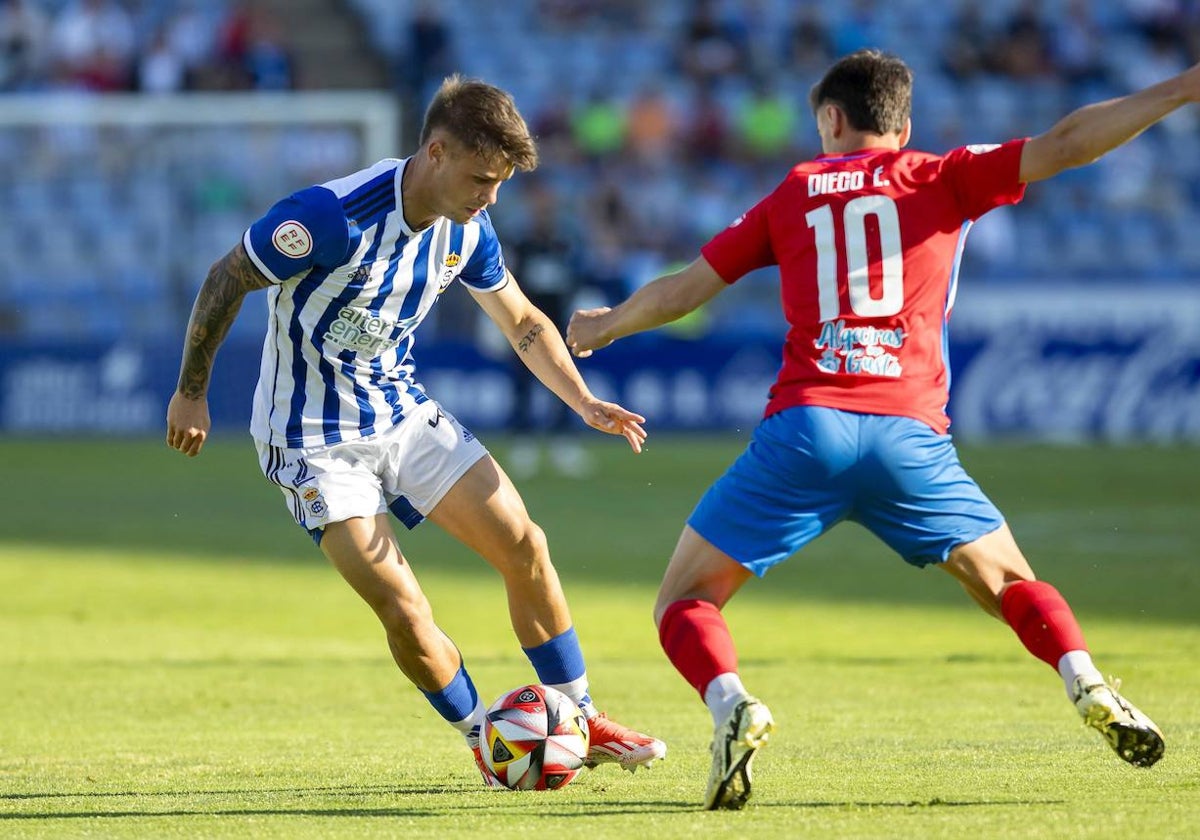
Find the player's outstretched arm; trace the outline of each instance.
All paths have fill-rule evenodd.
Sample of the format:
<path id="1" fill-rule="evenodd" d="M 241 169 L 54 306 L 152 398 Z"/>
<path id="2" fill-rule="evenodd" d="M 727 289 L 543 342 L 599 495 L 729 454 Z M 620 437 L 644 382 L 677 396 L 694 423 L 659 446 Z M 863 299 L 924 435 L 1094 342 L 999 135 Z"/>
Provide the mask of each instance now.
<path id="1" fill-rule="evenodd" d="M 1200 64 L 1176 76 L 1130 95 L 1082 107 L 1069 114 L 1044 133 L 1030 139 L 1023 148 L 1020 166 L 1020 181 L 1029 182 L 1047 179 L 1065 170 L 1090 163 L 1136 136 L 1183 105 L 1200 101 Z"/>
<path id="2" fill-rule="evenodd" d="M 507 284 L 497 292 L 471 292 L 474 298 L 503 333 L 522 361 L 540 381 L 565 403 L 578 413 L 590 427 L 606 433 L 624 436 L 634 452 L 640 452 L 647 435 L 642 425 L 646 419 L 616 404 L 599 400 L 590 392 L 554 324 L 545 314 L 531 304 L 510 273 Z"/>
<path id="3" fill-rule="evenodd" d="M 637 291 L 625 301 L 611 309 L 607 307 L 577 311 L 572 317 L 567 331 L 566 342 L 575 356 L 584 357 L 622 337 L 662 326 L 693 311 L 728 286 L 703 257 L 699 257 L 686 267 L 676 272 L 659 277 Z"/>
<path id="4" fill-rule="evenodd" d="M 187 328 L 177 389 L 168 405 L 166 444 L 190 456 L 198 455 L 205 441 L 211 425 L 206 397 L 215 355 L 240 309 L 243 298 L 248 292 L 268 286 L 269 282 L 252 263 L 241 243 L 212 266 L 196 298 Z"/>

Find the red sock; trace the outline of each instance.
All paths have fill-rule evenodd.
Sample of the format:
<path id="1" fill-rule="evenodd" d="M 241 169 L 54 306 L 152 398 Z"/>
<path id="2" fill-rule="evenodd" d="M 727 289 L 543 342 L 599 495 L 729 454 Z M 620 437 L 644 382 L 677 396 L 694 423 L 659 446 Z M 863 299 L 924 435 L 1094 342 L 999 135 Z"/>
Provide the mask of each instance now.
<path id="1" fill-rule="evenodd" d="M 685 679 L 694 687 L 703 699 L 705 690 L 713 679 L 723 673 L 737 672 L 737 657 L 730 631 L 718 608 L 710 602 L 694 599 L 673 602 L 664 613 L 659 628 L 660 642 L 668 658 Z"/>
<path id="2" fill-rule="evenodd" d="M 1083 634 L 1067 602 L 1053 586 L 1041 581 L 1018 581 L 1005 588 L 1001 601 L 1002 614 L 1027 649 L 1035 656 L 1057 670 L 1059 660 L 1065 653 L 1075 650 L 1087 650 Z"/>

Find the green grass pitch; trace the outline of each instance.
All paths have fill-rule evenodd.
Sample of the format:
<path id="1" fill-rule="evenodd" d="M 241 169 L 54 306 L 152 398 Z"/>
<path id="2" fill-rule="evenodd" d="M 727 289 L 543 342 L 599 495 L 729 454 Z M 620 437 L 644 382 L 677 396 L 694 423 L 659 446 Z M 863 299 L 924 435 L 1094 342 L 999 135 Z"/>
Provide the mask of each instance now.
<path id="1" fill-rule="evenodd" d="M 947 574 L 908 568 L 859 527 L 845 524 L 739 595 L 726 612 L 740 646 L 745 683 L 769 703 L 779 724 L 773 743 L 758 756 L 754 799 L 744 813 L 698 811 L 708 767 L 709 715 L 659 651 L 650 616 L 655 587 L 687 511 L 742 445 L 731 439 L 653 438 L 640 458 L 605 438 L 592 443 L 600 470 L 588 481 L 542 477 L 520 483 L 529 509 L 546 531 L 583 640 L 595 697 L 616 718 L 665 738 L 668 760 L 633 776 L 610 766 L 585 774 L 561 792 L 515 793 L 482 790 L 467 749 L 392 666 L 375 619 L 288 518 L 280 495 L 261 478 L 250 442 L 225 438 L 192 462 L 152 441 L 0 440 L 0 837 L 196 838 L 574 836 L 593 838 L 1195 837 L 1200 819 L 1200 450 L 1184 448 L 966 448 L 963 461 L 1006 514 L 1036 570 L 1072 600 L 1101 669 L 1124 678 L 1125 692 L 1166 731 L 1167 755 L 1153 770 L 1128 767 L 1078 721 L 1054 673 L 1025 653 L 1009 629 L 976 609 Z M 458 642 L 485 699 L 534 678 L 509 629 L 499 577 L 429 524 L 401 536 L 444 629 Z M 502 461 L 507 444 L 489 439 Z"/>

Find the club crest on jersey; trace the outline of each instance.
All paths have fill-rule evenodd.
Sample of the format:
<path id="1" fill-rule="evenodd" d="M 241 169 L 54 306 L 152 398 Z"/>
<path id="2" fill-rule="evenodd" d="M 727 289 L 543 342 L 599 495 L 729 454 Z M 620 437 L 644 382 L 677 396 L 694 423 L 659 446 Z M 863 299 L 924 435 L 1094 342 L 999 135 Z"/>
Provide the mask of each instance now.
<path id="1" fill-rule="evenodd" d="M 452 252 L 446 256 L 444 263 L 444 269 L 439 279 L 439 284 L 438 295 L 442 294 L 449 286 L 453 281 L 457 275 L 457 269 L 461 262 L 461 256 L 457 253 Z"/>
<path id="2" fill-rule="evenodd" d="M 290 258 L 301 258 L 307 256 L 312 252 L 313 242 L 311 235 L 305 226 L 296 220 L 289 220 L 278 225 L 272 235 L 272 243 L 279 252 Z"/>

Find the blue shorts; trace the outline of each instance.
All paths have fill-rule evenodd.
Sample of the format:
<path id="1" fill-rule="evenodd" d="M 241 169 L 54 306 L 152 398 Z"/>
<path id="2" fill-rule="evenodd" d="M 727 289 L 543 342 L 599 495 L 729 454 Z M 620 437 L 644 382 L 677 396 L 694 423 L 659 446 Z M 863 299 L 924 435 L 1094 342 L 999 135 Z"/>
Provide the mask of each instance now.
<path id="1" fill-rule="evenodd" d="M 924 423 L 907 417 L 860 414 L 819 407 L 793 407 L 762 420 L 745 451 L 703 496 L 687 522 L 696 532 L 758 576 L 846 518 L 861 523 L 910 563 L 919 566 L 945 561 L 952 549 L 990 533 L 1003 524 L 1003 516 L 962 468 L 949 435 L 938 434 Z"/>

